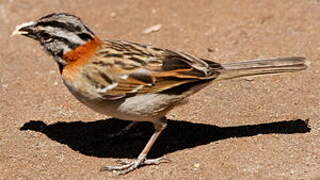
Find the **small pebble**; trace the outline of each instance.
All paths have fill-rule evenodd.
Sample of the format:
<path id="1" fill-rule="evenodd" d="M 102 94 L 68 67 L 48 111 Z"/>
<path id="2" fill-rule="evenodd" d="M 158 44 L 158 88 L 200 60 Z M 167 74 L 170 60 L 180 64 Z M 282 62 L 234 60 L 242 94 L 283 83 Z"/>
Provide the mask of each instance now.
<path id="1" fill-rule="evenodd" d="M 253 81 L 255 78 L 251 76 L 252 77 L 246 77 L 245 80 L 248 81 Z"/>
<path id="2" fill-rule="evenodd" d="M 210 52 L 215 52 L 215 49 L 213 48 L 207 48 L 207 51 Z"/>
<path id="3" fill-rule="evenodd" d="M 161 24 L 156 24 L 158 25 L 155 25 L 145 29 L 142 33 L 144 34 L 148 34 L 154 32 L 156 32 L 160 30 L 162 26 Z"/>
<path id="4" fill-rule="evenodd" d="M 114 12 L 113 12 L 109 15 L 113 18 L 116 17 L 117 14 Z"/>
<path id="5" fill-rule="evenodd" d="M 200 163 L 198 163 L 194 164 L 195 169 L 196 168 L 199 168 L 200 167 Z"/>

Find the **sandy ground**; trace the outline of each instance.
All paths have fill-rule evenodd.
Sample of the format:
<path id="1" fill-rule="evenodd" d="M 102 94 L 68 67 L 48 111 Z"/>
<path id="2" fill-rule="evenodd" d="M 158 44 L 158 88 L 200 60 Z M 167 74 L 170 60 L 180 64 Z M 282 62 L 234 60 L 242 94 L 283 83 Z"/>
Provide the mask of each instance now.
<path id="1" fill-rule="evenodd" d="M 92 1 L 54 0 L 50 1 L 32 0 L 1 0 L 0 5 L 0 142 L 0 179 L 148 179 L 320 179 L 320 93 L 320 56 L 320 2 L 316 0 L 164 0 L 159 1 L 137 0 L 98 0 Z M 155 166 L 143 167 L 125 176 L 117 177 L 108 172 L 99 172 L 100 166 L 114 164 L 117 159 L 129 159 L 137 156 L 152 133 L 152 127 L 148 124 L 141 123 L 132 133 L 141 134 L 133 138 L 128 136 L 121 137 L 113 142 L 97 142 L 128 123 L 97 114 L 80 104 L 67 90 L 62 83 L 55 62 L 43 52 L 37 43 L 26 38 L 20 37 L 9 38 L 10 34 L 17 24 L 32 20 L 52 12 L 63 12 L 78 14 L 99 37 L 134 41 L 184 51 L 219 62 L 228 62 L 259 58 L 287 56 L 306 56 L 311 63 L 310 69 L 300 73 L 243 80 L 234 80 L 214 83 L 189 99 L 189 103 L 176 108 L 167 115 L 170 120 L 168 127 L 152 150 L 149 157 L 166 156 L 172 162 Z M 162 24 L 160 31 L 147 34 L 141 33 L 147 28 L 157 24 Z"/>

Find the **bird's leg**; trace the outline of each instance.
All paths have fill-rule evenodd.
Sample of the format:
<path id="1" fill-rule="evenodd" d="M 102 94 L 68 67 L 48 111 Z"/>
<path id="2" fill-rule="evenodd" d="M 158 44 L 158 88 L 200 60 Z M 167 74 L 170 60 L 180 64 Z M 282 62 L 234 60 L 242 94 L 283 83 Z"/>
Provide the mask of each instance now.
<path id="1" fill-rule="evenodd" d="M 107 166 L 102 168 L 101 170 L 104 171 L 104 170 L 116 172 L 119 175 L 125 174 L 130 172 L 134 170 L 143 165 L 155 165 L 159 164 L 163 162 L 168 162 L 163 160 L 162 158 L 150 159 L 146 159 L 146 157 L 151 148 L 161 133 L 166 127 L 167 125 L 167 120 L 164 118 L 162 118 L 155 122 L 154 121 L 154 125 L 155 131 L 142 151 L 139 155 L 137 159 L 130 162 L 121 161 L 121 165 L 117 166 Z"/>
<path id="2" fill-rule="evenodd" d="M 112 144 L 116 141 L 117 137 L 123 136 L 124 135 L 128 133 L 130 129 L 134 127 L 137 123 L 138 122 L 132 122 L 119 131 L 114 133 L 110 134 L 107 135 L 107 139 L 106 137 L 100 138 L 96 138 L 91 142 L 95 144 L 99 143 Z M 141 133 L 137 133 L 133 134 L 130 134 L 130 137 L 135 137 L 141 135 Z"/>
<path id="3" fill-rule="evenodd" d="M 119 131 L 115 133 L 111 134 L 108 135 L 108 138 L 113 138 L 127 134 L 131 128 L 135 126 L 137 123 L 138 122 L 131 122 L 131 123 Z"/>

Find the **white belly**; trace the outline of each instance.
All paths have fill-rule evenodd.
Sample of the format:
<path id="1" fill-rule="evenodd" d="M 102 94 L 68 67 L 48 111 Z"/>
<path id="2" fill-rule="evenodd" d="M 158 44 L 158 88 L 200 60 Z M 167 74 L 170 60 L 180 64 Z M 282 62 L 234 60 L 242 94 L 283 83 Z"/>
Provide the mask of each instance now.
<path id="1" fill-rule="evenodd" d="M 183 97 L 175 95 L 159 94 L 143 94 L 130 97 L 113 100 L 104 100 L 96 98 L 89 98 L 84 96 L 73 90 L 69 88 L 70 92 L 80 101 L 88 107 L 97 112 L 103 114 L 124 120 L 139 121 L 152 121 L 157 120 L 162 117 L 178 103 Z"/>

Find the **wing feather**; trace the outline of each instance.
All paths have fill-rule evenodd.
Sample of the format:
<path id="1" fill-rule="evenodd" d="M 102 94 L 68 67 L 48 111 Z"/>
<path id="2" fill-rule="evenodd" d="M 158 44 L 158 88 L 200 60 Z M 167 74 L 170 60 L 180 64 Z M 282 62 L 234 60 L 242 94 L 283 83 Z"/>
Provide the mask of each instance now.
<path id="1" fill-rule="evenodd" d="M 146 45 L 142 45 L 123 41 L 105 40 L 103 47 L 98 53 L 90 62 L 90 69 L 87 73 L 88 78 L 100 80 L 95 82 L 94 83 L 96 88 L 105 89 L 105 91 L 99 91 L 101 97 L 109 99 L 115 99 L 134 94 L 153 93 L 159 93 L 184 84 L 201 81 L 206 82 L 211 79 L 214 79 L 220 74 L 216 69 L 220 68 L 219 64 L 194 57 L 185 53 L 171 51 L 171 50 L 156 48 Z"/>

